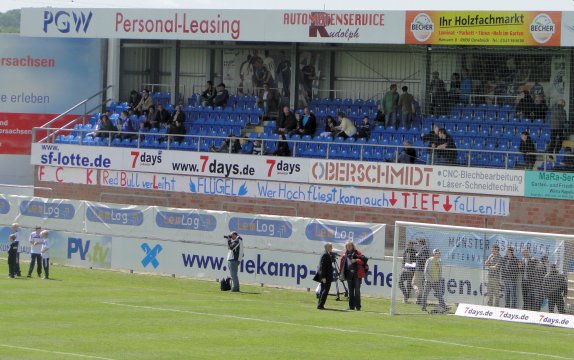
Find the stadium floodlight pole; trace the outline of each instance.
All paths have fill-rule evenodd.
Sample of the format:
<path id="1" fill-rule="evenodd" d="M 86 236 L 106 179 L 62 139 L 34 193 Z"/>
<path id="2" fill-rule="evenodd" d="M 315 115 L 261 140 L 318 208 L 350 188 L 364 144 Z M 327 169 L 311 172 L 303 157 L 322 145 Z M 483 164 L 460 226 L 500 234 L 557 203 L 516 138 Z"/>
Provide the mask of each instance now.
<path id="1" fill-rule="evenodd" d="M 399 280 L 399 262 L 398 258 L 399 248 L 399 228 L 395 225 L 394 237 L 393 252 L 393 263 L 392 270 L 393 278 L 391 290 L 391 298 L 390 315 L 395 315 L 395 304 L 396 294 L 398 286 Z"/>

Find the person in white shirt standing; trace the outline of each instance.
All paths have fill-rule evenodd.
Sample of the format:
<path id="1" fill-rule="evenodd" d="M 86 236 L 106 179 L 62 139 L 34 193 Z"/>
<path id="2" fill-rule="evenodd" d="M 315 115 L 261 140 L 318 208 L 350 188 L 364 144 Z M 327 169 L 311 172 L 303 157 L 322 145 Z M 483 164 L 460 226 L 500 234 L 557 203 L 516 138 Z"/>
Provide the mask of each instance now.
<path id="1" fill-rule="evenodd" d="M 49 231 L 45 230 L 40 233 L 41 239 L 41 251 L 42 263 L 44 271 L 44 275 L 43 279 L 49 279 L 49 270 L 50 246 L 48 237 Z"/>
<path id="2" fill-rule="evenodd" d="M 36 226 L 35 231 L 30 234 L 29 242 L 31 247 L 30 251 L 31 259 L 30 265 L 27 277 L 31 277 L 32 273 L 36 264 L 37 270 L 38 277 L 41 277 L 42 270 L 41 265 L 41 253 L 42 245 L 41 230 L 42 230 L 40 226 Z"/>

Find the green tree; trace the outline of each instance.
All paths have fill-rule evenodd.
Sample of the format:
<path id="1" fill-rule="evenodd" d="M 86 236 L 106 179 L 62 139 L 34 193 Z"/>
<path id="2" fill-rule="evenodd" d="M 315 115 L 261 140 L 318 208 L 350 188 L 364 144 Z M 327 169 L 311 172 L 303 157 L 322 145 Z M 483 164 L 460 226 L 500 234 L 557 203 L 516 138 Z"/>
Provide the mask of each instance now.
<path id="1" fill-rule="evenodd" d="M 21 13 L 19 9 L 15 10 L 11 10 L 4 13 L 0 12 L 0 33 L 20 33 L 20 15 Z"/>

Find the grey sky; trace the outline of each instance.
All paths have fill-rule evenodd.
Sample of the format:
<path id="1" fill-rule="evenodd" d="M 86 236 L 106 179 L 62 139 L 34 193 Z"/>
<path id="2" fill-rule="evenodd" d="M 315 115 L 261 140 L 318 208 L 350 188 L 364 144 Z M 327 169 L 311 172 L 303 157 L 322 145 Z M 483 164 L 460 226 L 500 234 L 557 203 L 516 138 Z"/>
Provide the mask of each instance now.
<path id="1" fill-rule="evenodd" d="M 394 10 L 515 10 L 574 11 L 574 0 L 553 0 L 549 1 L 533 0 L 484 0 L 471 2 L 458 0 L 410 0 L 406 1 L 388 0 L 363 0 L 354 3 L 348 0 L 272 0 L 268 1 L 256 0 L 0 0 L 0 12 L 25 7 L 84 7 L 131 8 L 135 7 L 142 8 L 199 8 L 205 9 L 213 8 L 232 9 L 237 8 L 244 9 L 248 8 L 255 9 L 263 8 L 274 9 L 325 9 L 329 10 L 360 9 L 369 10 L 373 9 Z"/>

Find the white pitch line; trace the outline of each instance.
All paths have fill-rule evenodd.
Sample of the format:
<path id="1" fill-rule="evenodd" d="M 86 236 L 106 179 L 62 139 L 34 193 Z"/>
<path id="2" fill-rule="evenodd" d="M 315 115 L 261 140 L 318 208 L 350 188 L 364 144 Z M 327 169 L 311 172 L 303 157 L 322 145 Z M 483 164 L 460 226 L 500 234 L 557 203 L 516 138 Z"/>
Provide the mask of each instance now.
<path id="1" fill-rule="evenodd" d="M 82 354 L 65 352 L 47 350 L 43 349 L 34 348 L 18 346 L 4 344 L 0 344 L 0 347 L 15 349 L 19 350 L 39 352 L 60 355 L 72 356 L 77 357 L 90 359 L 107 360 L 112 360 L 114 359 L 104 357 L 94 356 Z"/>
<path id="2" fill-rule="evenodd" d="M 413 341 L 425 342 L 430 343 L 481 350 L 493 351 L 498 353 L 502 352 L 521 355 L 536 356 L 546 358 L 570 360 L 574 358 L 548 354 L 493 348 L 451 342 L 438 340 L 397 335 L 385 333 L 379 333 L 339 328 L 333 327 L 294 323 L 239 316 L 224 314 L 209 313 L 175 309 L 147 306 L 136 305 L 108 302 L 102 302 L 105 304 L 132 308 L 159 311 L 193 314 L 194 315 L 207 316 L 257 322 L 290 326 L 312 328 L 322 330 L 335 331 L 345 333 L 353 333 L 367 335 L 381 336 Z"/>

